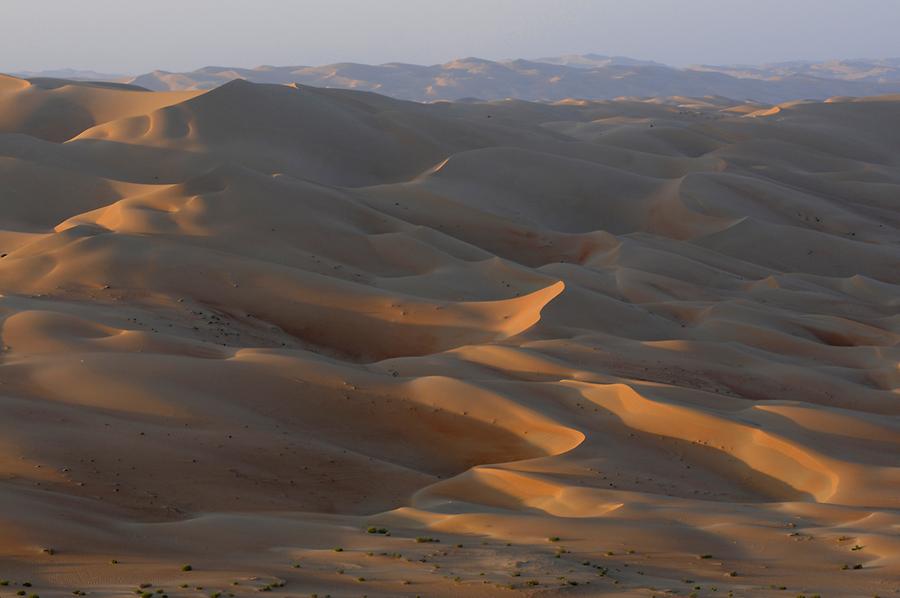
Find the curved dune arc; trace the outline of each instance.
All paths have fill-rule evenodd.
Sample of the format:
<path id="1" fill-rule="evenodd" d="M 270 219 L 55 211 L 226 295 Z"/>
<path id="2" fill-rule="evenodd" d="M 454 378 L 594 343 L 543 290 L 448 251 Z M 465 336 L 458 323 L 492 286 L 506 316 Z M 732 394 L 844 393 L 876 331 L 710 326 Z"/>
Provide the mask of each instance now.
<path id="1" fill-rule="evenodd" d="M 558 422 L 533 408 L 506 396 L 501 392 L 458 379 L 442 376 L 427 376 L 409 381 L 405 386 L 412 399 L 429 406 L 462 413 L 470 418 L 491 423 L 519 436 L 533 446 L 541 456 L 558 455 L 569 451 L 580 445 L 585 439 L 583 432 Z"/>
<path id="2" fill-rule="evenodd" d="M 565 379 L 562 383 L 577 388 L 585 398 L 613 412 L 628 426 L 646 432 L 719 447 L 752 468 L 811 495 L 821 502 L 828 502 L 836 493 L 840 483 L 839 466 L 824 455 L 780 437 L 768 431 L 747 426 L 694 408 L 659 402 L 646 398 L 630 387 L 622 384 L 601 385 Z"/>
<path id="3" fill-rule="evenodd" d="M 424 488 L 415 494 L 412 501 L 414 507 L 426 510 L 430 509 L 440 512 L 440 506 L 452 501 L 458 509 L 461 501 L 484 507 L 512 510 L 533 509 L 556 517 L 575 518 L 591 518 L 607 516 L 624 505 L 620 500 L 610 499 L 593 488 L 582 488 L 546 478 L 540 475 L 491 466 L 477 466 L 459 475 Z"/>
<path id="4" fill-rule="evenodd" d="M 541 310 L 565 289 L 564 283 L 560 281 L 520 297 L 497 301 L 463 302 L 430 300 L 324 276 L 315 273 L 201 249 L 188 254 L 177 244 L 155 244 L 146 237 L 98 234 L 99 230 L 79 225 L 52 236 L 40 245 L 46 251 L 43 256 L 31 253 L 39 248 L 23 248 L 20 259 L 6 263 L 0 274 L 0 281 L 46 291 L 60 286 L 87 285 L 99 288 L 109 284 L 121 289 L 157 289 L 213 306 L 219 305 L 253 314 L 258 319 L 270 322 L 304 341 L 362 361 L 434 353 L 465 345 L 498 341 L 521 333 L 540 321 Z M 38 266 L 51 257 L 56 264 L 80 264 L 78 268 L 56 267 L 49 271 Z"/>
<path id="5" fill-rule="evenodd" d="M 501 393 L 466 381 L 440 376 L 430 376 L 416 379 L 406 384 L 412 398 L 428 405 L 465 413 L 467 417 L 486 422 L 515 434 L 535 448 L 534 454 L 524 455 L 517 462 L 532 458 L 556 456 L 566 453 L 580 446 L 586 439 L 585 434 L 577 429 L 558 422 L 537 410 L 505 396 Z M 528 507 L 548 511 L 565 511 L 560 495 L 566 491 L 566 486 L 493 465 L 485 464 L 476 466 L 454 477 L 423 488 L 413 495 L 412 504 L 420 508 L 436 508 L 448 502 L 470 502 L 477 505 L 514 509 Z"/>
<path id="6" fill-rule="evenodd" d="M 479 302 L 441 302 L 400 295 L 351 284 L 335 284 L 334 280 L 303 272 L 299 277 L 302 281 L 280 293 L 263 296 L 252 292 L 252 288 L 267 288 L 265 283 L 248 285 L 249 291 L 231 294 L 227 306 L 247 309 L 260 319 L 272 322 L 299 339 L 361 361 L 379 361 L 388 358 L 436 353 L 466 345 L 494 342 L 522 333 L 539 321 L 541 309 L 562 291 L 563 283 L 559 282 L 521 297 L 503 300 Z M 221 301 L 221 296 L 192 288 L 191 296 L 215 306 Z"/>

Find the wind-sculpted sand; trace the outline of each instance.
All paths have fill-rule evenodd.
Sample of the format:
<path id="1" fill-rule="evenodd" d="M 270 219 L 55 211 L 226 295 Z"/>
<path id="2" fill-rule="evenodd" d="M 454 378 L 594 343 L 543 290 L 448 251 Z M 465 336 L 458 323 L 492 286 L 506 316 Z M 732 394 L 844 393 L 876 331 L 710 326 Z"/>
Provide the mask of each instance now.
<path id="1" fill-rule="evenodd" d="M 362 92 L 232 82 L 208 92 L 150 92 L 118 85 L 0 79 L 0 581 L 1 594 L 71 595 L 250 596 L 263 589 L 275 596 L 888 596 L 900 591 L 900 136 L 900 97 L 744 106 L 719 99 L 414 104 Z"/>

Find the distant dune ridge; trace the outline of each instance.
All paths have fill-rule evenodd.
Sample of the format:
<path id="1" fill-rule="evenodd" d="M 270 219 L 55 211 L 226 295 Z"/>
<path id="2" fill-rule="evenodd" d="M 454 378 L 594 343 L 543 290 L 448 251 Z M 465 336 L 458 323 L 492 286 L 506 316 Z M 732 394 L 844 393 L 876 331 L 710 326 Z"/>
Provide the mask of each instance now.
<path id="1" fill-rule="evenodd" d="M 588 54 L 523 60 L 493 61 L 476 58 L 466 58 L 429 66 L 398 63 L 375 65 L 341 63 L 322 66 L 261 66 L 253 69 L 211 66 L 188 72 L 155 71 L 134 77 L 63 71 L 16 74 L 25 77 L 56 77 L 99 78 L 134 84 L 152 90 L 206 90 L 235 79 L 244 79 L 255 83 L 298 84 L 371 91 L 398 98 L 423 102 L 477 98 L 488 100 L 512 98 L 527 100 L 556 101 L 568 98 L 611 99 L 620 97 L 699 96 L 713 95 L 775 103 L 801 98 L 822 100 L 836 96 L 867 96 L 900 92 L 900 59 L 809 62 L 800 61 L 750 66 L 696 66 L 680 69 L 652 61 Z"/>
<path id="2" fill-rule="evenodd" d="M 886 596 L 900 589 L 900 347 L 900 95 L 773 103 L 681 97 L 655 77 L 663 97 L 651 99 L 416 103 L 361 91 L 310 87 L 304 81 L 360 86 L 420 100 L 431 67 L 356 65 L 303 75 L 277 69 L 143 77 L 126 84 L 0 77 L 0 576 L 1 590 L 56 596 L 83 589 L 98 597 L 161 590 L 171 596 L 212 595 L 453 596 L 578 595 Z M 455 77 L 432 98 L 465 96 L 494 76 L 497 93 L 531 96 L 502 77 L 558 67 L 564 78 L 601 69 L 672 69 L 583 56 L 576 67 L 460 61 L 439 68 Z M 857 90 L 884 82 L 828 81 Z M 146 91 L 207 86 L 227 80 L 211 91 Z M 252 83 L 251 74 L 290 85 Z M 774 84 L 747 77 L 740 85 Z M 695 72 L 696 80 L 727 75 Z"/>

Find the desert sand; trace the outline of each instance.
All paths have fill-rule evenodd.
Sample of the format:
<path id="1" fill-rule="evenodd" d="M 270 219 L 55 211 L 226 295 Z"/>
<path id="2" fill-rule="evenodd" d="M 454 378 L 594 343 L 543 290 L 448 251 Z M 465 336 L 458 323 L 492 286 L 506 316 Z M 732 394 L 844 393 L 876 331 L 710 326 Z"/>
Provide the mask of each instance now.
<path id="1" fill-rule="evenodd" d="M 249 596 L 263 590 L 274 596 L 890 596 L 900 591 L 900 136 L 900 96 L 749 105 L 718 98 L 527 103 L 522 101 L 416 104 L 364 92 L 234 81 L 207 92 L 150 92 L 133 86 L 0 77 L 0 576 L 0 594 L 72 595 Z"/>

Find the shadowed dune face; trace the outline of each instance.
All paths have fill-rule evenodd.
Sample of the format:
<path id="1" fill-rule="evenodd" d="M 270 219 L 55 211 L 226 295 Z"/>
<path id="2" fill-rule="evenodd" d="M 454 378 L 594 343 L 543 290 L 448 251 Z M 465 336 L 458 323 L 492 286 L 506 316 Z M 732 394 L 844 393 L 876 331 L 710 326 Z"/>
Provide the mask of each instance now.
<path id="1" fill-rule="evenodd" d="M 453 582 L 411 564 L 448 554 L 375 566 L 349 560 L 417 536 L 478 536 L 516 545 L 514 558 L 493 547 L 453 561 L 460 579 L 508 583 L 510 561 L 546 586 L 580 561 L 606 558 L 615 575 L 592 579 L 606 591 L 668 586 L 687 575 L 726 590 L 763 594 L 771 586 L 876 590 L 899 569 L 900 348 L 899 101 L 889 98 L 739 107 L 720 99 L 539 104 L 513 102 L 418 105 L 365 93 L 234 82 L 202 95 L 0 78 L 0 565 L 61 587 L 76 581 L 59 567 L 81 567 L 103 592 L 116 595 L 136 570 L 112 574 L 97 565 L 118 555 L 161 566 L 204 559 L 210 570 L 279 576 L 292 558 L 311 563 L 293 578 L 303 590 L 347 589 L 353 578 L 321 577 L 338 566 L 382 579 L 371 595 L 407 595 L 400 581 L 412 577 L 423 595 L 456 596 Z M 850 548 L 840 536 L 866 546 L 851 555 L 867 567 L 852 580 L 839 571 Z M 651 581 L 630 568 L 626 548 L 643 548 Z M 571 552 L 547 558 L 546 538 L 558 535 Z M 372 520 L 391 528 L 391 538 L 359 536 Z M 799 537 L 824 537 L 808 552 L 790 550 Z M 333 545 L 355 546 L 354 554 L 323 554 Z M 39 557 L 42 545 L 60 551 L 52 563 Z M 719 571 L 695 555 L 715 551 Z"/>

